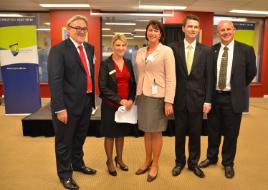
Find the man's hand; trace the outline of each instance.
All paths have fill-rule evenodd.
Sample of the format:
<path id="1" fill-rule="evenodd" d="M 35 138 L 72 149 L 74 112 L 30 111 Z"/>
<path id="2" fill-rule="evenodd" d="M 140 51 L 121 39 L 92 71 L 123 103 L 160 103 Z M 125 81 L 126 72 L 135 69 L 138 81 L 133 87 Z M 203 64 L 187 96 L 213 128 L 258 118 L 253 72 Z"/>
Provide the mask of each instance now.
<path id="1" fill-rule="evenodd" d="M 209 103 L 204 103 L 203 106 L 203 112 L 207 114 L 210 112 L 211 108 L 211 104 Z"/>
<path id="2" fill-rule="evenodd" d="M 67 124 L 68 120 L 68 115 L 66 110 L 65 110 L 63 111 L 62 111 L 58 113 L 56 113 L 57 117 L 58 120 L 65 124 Z"/>

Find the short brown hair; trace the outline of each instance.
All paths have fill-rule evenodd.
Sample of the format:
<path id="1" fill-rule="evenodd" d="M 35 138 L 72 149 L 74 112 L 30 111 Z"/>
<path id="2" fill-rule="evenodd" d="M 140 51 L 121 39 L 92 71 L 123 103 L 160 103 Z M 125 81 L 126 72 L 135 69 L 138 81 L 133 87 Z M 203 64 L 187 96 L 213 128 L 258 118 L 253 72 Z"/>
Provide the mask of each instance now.
<path id="1" fill-rule="evenodd" d="M 88 26 L 88 22 L 87 18 L 81 15 L 76 15 L 72 17 L 67 21 L 67 26 L 71 26 L 72 23 L 77 20 L 83 20 L 86 24 L 86 26 Z"/>
<path id="2" fill-rule="evenodd" d="M 159 29 L 161 34 L 160 41 L 162 43 L 164 43 L 164 31 L 163 26 L 159 21 L 155 20 L 150 20 L 147 25 L 146 28 L 145 37 L 148 42 L 147 33 L 149 26 L 151 26 L 155 29 Z"/>
<path id="3" fill-rule="evenodd" d="M 188 20 L 194 20 L 198 22 L 199 24 L 200 22 L 200 20 L 198 16 L 191 14 L 190 14 L 186 16 L 183 21 L 183 26 L 185 27 Z"/>

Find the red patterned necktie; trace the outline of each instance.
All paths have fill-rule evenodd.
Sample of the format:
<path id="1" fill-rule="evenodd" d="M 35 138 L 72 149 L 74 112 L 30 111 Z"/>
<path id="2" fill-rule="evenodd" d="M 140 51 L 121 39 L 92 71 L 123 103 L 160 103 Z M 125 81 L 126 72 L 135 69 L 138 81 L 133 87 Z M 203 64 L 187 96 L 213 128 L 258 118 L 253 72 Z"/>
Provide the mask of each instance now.
<path id="1" fill-rule="evenodd" d="M 87 92 L 92 92 L 92 82 L 89 71 L 87 64 L 87 63 L 84 50 L 82 45 L 79 45 L 78 47 L 80 51 L 80 58 L 82 62 L 87 75 Z"/>

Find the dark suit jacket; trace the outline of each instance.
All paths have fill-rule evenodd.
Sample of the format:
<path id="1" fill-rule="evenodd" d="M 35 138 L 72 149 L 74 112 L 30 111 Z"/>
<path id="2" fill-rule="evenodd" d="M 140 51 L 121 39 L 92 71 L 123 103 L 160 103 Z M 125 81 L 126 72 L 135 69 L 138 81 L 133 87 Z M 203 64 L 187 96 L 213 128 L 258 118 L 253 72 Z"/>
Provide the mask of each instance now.
<path id="1" fill-rule="evenodd" d="M 101 63 L 100 68 L 99 75 L 99 79 L 100 97 L 102 98 L 111 100 L 119 104 L 121 100 L 122 99 L 118 96 L 117 89 L 117 84 L 116 80 L 114 62 L 113 64 L 112 56 L 110 56 L 110 57 Z M 130 72 L 131 77 L 129 83 L 129 98 L 127 99 L 130 99 L 134 101 L 136 93 L 136 85 L 135 78 L 131 61 L 127 59 L 124 59 L 129 72 Z"/>
<path id="2" fill-rule="evenodd" d="M 176 65 L 176 81 L 177 79 L 176 88 L 176 92 L 174 102 L 174 111 L 181 111 L 186 108 L 189 112 L 203 112 L 203 104 L 206 102 L 211 104 L 212 84 L 212 64 L 210 60 L 209 53 L 209 48 L 204 45 L 197 42 L 196 45 L 192 67 L 190 75 L 188 75 L 186 63 L 184 42 L 182 40 L 181 42 L 172 44 L 170 46 L 172 49 L 175 57 Z"/>
<path id="3" fill-rule="evenodd" d="M 252 81 L 256 74 L 256 57 L 254 51 L 252 47 L 242 43 L 235 41 L 234 46 L 233 59 L 232 63 L 231 76 L 231 95 L 232 105 L 235 113 L 241 113 L 245 110 L 246 104 L 246 99 L 248 98 L 246 92 L 246 88 L 250 83 Z M 214 81 L 213 87 L 214 85 L 214 90 L 213 97 L 215 97 L 216 90 L 217 72 L 217 61 L 221 44 L 219 43 L 217 44 L 216 44 L 211 48 L 211 52 L 213 60 L 214 77 L 213 81 Z"/>
<path id="4" fill-rule="evenodd" d="M 52 47 L 49 54 L 48 59 L 48 81 L 50 89 L 51 95 L 51 107 L 53 112 L 56 112 L 65 109 L 70 113 L 77 114 L 81 113 L 85 104 L 86 93 L 87 85 L 87 77 L 81 60 L 78 52 L 74 44 L 70 39 L 67 39 Z M 86 52 L 87 57 L 89 61 L 91 76 L 93 87 L 93 92 L 92 94 L 93 98 L 93 107 L 95 102 L 94 97 L 94 68 L 93 64 L 94 54 L 94 47 L 86 42 L 82 45 L 84 45 Z"/>

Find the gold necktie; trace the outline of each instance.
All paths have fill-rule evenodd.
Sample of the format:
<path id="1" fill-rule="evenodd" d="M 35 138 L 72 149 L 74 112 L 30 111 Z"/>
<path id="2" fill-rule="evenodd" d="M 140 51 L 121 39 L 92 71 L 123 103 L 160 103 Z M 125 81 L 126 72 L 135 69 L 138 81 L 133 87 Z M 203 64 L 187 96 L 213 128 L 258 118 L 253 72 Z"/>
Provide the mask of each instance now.
<path id="1" fill-rule="evenodd" d="M 226 81 L 227 73 L 228 57 L 228 47 L 224 47 L 224 51 L 222 55 L 220 69 L 219 75 L 219 79 L 218 86 L 220 90 L 222 90 L 226 88 Z"/>
<path id="2" fill-rule="evenodd" d="M 189 76 L 191 71 L 193 60 L 193 49 L 191 45 L 188 45 L 187 48 L 188 49 L 186 62 L 188 74 Z"/>

